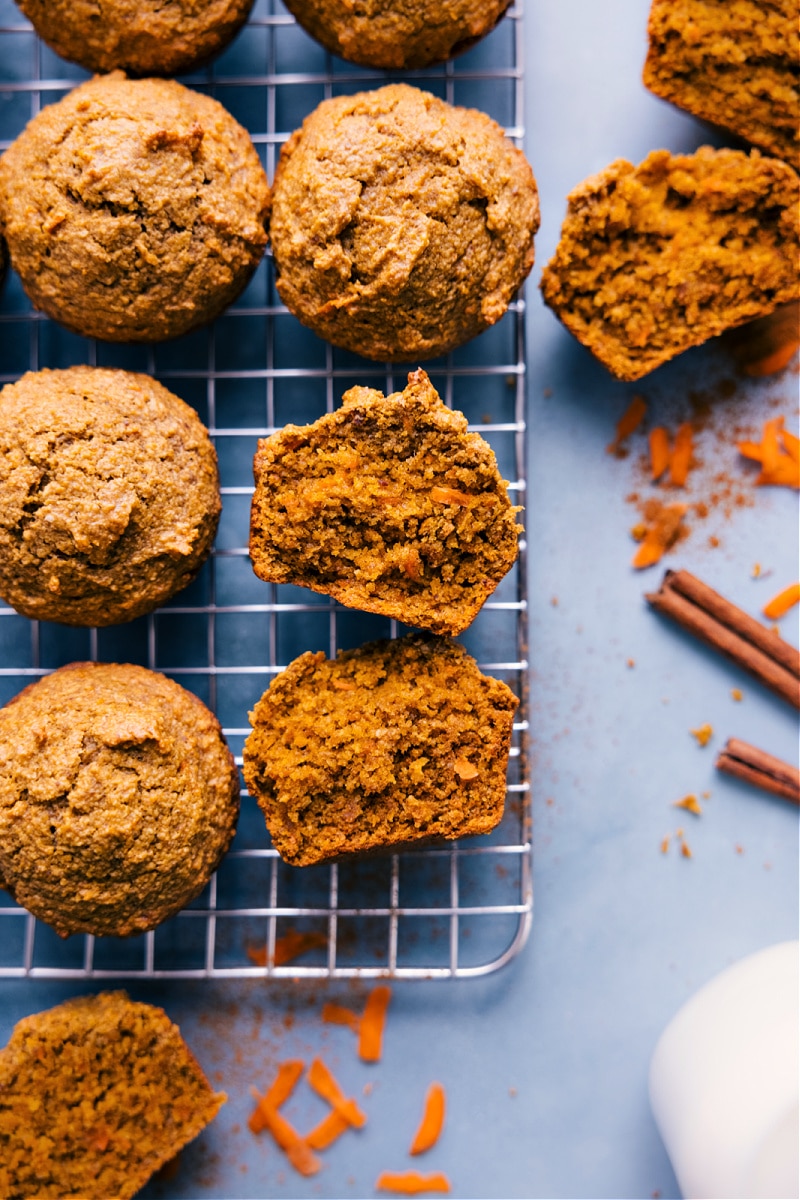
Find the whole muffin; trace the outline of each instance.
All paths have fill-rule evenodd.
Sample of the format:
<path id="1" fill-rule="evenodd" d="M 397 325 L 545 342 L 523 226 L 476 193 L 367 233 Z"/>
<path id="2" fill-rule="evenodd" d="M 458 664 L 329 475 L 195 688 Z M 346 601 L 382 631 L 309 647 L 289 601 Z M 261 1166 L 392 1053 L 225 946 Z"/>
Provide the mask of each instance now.
<path id="1" fill-rule="evenodd" d="M 498 320 L 532 267 L 539 209 L 536 185 L 529 164 L 492 119 L 476 110 L 454 107 L 429 94 L 406 85 L 389 85 L 378 90 L 323 101 L 283 146 L 274 181 L 271 234 L 278 292 L 291 313 L 329 342 L 369 358 L 387 361 L 421 361 L 454 349 Z"/>
<path id="2" fill-rule="evenodd" d="M 501 821 L 504 809 L 508 758 L 517 698 L 503 682 L 483 674 L 465 648 L 448 638 L 413 634 L 399 639 L 372 642 L 328 660 L 324 652 L 306 652 L 273 680 L 249 717 L 253 729 L 244 746 L 244 773 L 247 786 L 262 810 L 275 847 L 287 864 L 302 866 L 439 839 L 453 839 L 488 833 Z"/>
<path id="3" fill-rule="evenodd" d="M 49 1010 L 26 1017 L 15 1026 L 7 1046 L 0 1051 L 0 1095 L 10 1102 L 0 1102 L 0 1194 L 7 1200 L 64 1200 L 68 1197 L 83 1200 L 130 1200 L 155 1172 L 213 1120 L 227 1096 L 214 1092 L 177 1028 L 161 1008 L 131 1001 L 123 990 L 71 999 Z"/>
<path id="4" fill-rule="evenodd" d="M 519 527 L 491 447 L 479 434 L 468 432 L 465 415 L 446 408 L 423 370 L 410 373 L 406 390 L 386 396 L 372 388 L 354 387 L 344 395 L 342 407 L 306 427 L 290 425 L 259 443 L 254 462 L 255 488 L 251 513 L 250 553 L 255 573 L 265 581 L 303 585 L 361 610 L 382 614 L 432 632 L 455 634 L 465 630 L 517 558 Z"/>
<path id="5" fill-rule="evenodd" d="M 388 69 L 421 68 L 447 59 L 467 49 L 493 29 L 509 6 L 510 0 L 453 0 L 444 6 L 439 0 L 365 0 L 356 6 L 351 0 L 286 0 L 286 6 L 302 26 L 329 51 L 357 64 Z"/>
<path id="6" fill-rule="evenodd" d="M 17 0 L 19 7 L 32 23 L 39 36 L 58 54 L 94 72 L 105 72 L 120 68 L 133 75 L 173 75 L 189 71 L 201 65 L 227 45 L 247 19 L 253 0 L 172 0 L 168 3 L 158 0 L 108 0 L 101 6 L 91 0 Z"/>
<path id="7" fill-rule="evenodd" d="M 192 580 L 210 551 L 221 510 L 216 453 L 195 411 L 152 378 L 123 371 L 81 366 L 29 373 L 0 391 L 0 596 L 26 617 L 77 625 L 108 625 L 130 620 L 157 607 Z"/>
<path id="8" fill-rule="evenodd" d="M 0 711 L 0 882 L 20 904 L 64 936 L 77 932 L 124 937 L 150 930 L 178 911 L 202 891 L 234 837 L 239 803 L 239 775 L 215 717 L 198 698 L 162 675 L 134 665 L 80 663 L 64 667 L 24 689 Z"/>
<path id="9" fill-rule="evenodd" d="M 247 133 L 216 100 L 164 79 L 131 80 L 117 72 L 89 80 L 37 115 L 0 159 L 0 214 L 12 264 L 33 304 L 77 334 L 113 341 L 158 341 L 180 335 L 215 318 L 242 290 L 264 254 L 270 194 L 266 176 Z"/>

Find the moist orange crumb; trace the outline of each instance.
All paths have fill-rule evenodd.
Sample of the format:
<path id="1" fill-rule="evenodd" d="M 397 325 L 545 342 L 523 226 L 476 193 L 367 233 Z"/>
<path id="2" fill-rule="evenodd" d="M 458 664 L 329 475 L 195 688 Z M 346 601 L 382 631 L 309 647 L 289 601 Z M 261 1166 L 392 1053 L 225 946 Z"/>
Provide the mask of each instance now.
<path id="1" fill-rule="evenodd" d="M 710 724 L 706 723 L 690 731 L 691 735 L 695 738 L 701 747 L 705 747 L 709 742 L 713 734 L 713 729 Z"/>
<path id="2" fill-rule="evenodd" d="M 738 688 L 733 688 L 731 691 L 731 695 L 732 699 L 736 702 L 741 702 L 743 699 L 743 695 L 742 691 Z"/>
<path id="3" fill-rule="evenodd" d="M 702 815 L 702 810 L 697 799 L 693 794 L 689 794 L 682 799 L 673 803 L 673 806 L 690 812 L 698 816 Z"/>

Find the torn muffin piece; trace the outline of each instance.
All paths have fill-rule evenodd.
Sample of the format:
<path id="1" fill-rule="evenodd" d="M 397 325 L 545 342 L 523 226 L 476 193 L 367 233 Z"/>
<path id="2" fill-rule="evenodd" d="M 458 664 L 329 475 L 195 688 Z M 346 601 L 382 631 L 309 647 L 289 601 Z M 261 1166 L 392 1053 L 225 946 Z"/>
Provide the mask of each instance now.
<path id="1" fill-rule="evenodd" d="M 490 832 L 502 819 L 506 790 L 506 772 L 517 697 L 503 682 L 484 675 L 463 647 L 448 639 L 415 633 L 400 639 L 376 641 L 329 659 L 321 652 L 305 652 L 276 677 L 249 717 L 253 729 L 244 746 L 244 773 L 247 786 L 261 808 L 276 849 L 288 864 L 303 866 L 440 838 L 452 839 Z"/>
<path id="2" fill-rule="evenodd" d="M 347 606 L 390 617 L 436 633 L 456 634 L 466 628 L 517 558 L 519 527 L 491 447 L 480 435 L 468 432 L 466 417 L 445 407 L 423 370 L 410 373 L 406 390 L 386 396 L 371 388 L 355 387 L 346 392 L 340 409 L 305 427 L 291 425 L 259 443 L 254 462 L 255 488 L 251 514 L 250 553 L 256 575 L 267 582 L 299 584 L 330 596 Z"/>

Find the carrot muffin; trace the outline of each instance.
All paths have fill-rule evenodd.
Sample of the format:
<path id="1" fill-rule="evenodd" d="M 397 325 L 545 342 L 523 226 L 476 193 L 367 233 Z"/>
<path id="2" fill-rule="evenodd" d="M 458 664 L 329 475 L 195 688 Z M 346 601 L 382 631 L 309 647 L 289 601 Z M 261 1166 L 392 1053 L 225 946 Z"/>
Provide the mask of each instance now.
<path id="1" fill-rule="evenodd" d="M 245 783 L 263 811 L 275 847 L 286 862 L 298 866 L 439 838 L 452 839 L 490 832 L 502 819 L 506 789 L 506 772 L 516 698 L 505 684 L 483 674 L 462 646 L 448 639 L 415 634 L 393 641 L 376 641 L 328 660 L 323 652 L 306 652 L 275 678 L 249 717 L 253 729 L 243 748 Z"/>
<path id="2" fill-rule="evenodd" d="M 494 28 L 509 6 L 510 0 L 452 0 L 445 6 L 438 0 L 367 0 L 356 5 L 350 0 L 286 0 L 286 6 L 302 26 L 329 51 L 357 64 L 387 69 L 420 68 L 446 60 L 471 47 Z"/>
<path id="3" fill-rule="evenodd" d="M 254 462 L 256 488 L 252 504 L 250 553 L 256 575 L 269 582 L 300 584 L 360 610 L 382 614 L 433 632 L 455 634 L 466 628 L 516 559 L 518 526 L 491 447 L 480 435 L 468 433 L 466 418 L 444 405 L 422 369 L 409 375 L 406 390 L 388 396 L 364 386 L 347 391 L 340 409 L 305 427 L 291 425 L 259 443 Z"/>
<path id="4" fill-rule="evenodd" d="M 771 0 L 767 4 L 749 0 L 721 4 L 718 0 L 653 0 L 649 20 L 649 48 L 644 70 L 644 83 L 652 92 L 695 115 L 724 128 L 800 169 L 800 95 L 797 71 L 797 0 Z"/>
<path id="5" fill-rule="evenodd" d="M 264 254 L 270 187 L 248 134 L 217 101 L 168 80 L 130 80 L 118 72 L 89 80 L 38 114 L 0 159 L 0 214 L 12 264 L 34 306 L 78 334 L 113 341 L 158 341 L 180 335 L 211 320 L 239 295 Z"/>
<path id="6" fill-rule="evenodd" d="M 62 668 L 26 688 L 0 711 L 0 882 L 18 902 L 64 937 L 77 932 L 124 937 L 154 928 L 201 892 L 233 839 L 238 812 L 239 776 L 217 721 L 199 699 L 162 675 L 134 665 L 79 663 Z"/>
<path id="7" fill-rule="evenodd" d="M 568 198 L 568 211 L 556 252 L 542 274 L 541 288 L 545 300 L 567 327 L 618 379 L 637 380 L 679 353 L 731 328 L 765 315 L 798 296 L 798 177 L 786 163 L 759 154 L 703 147 L 693 154 L 670 155 L 666 150 L 653 151 L 638 167 L 620 159 L 576 188 Z"/>
<path id="8" fill-rule="evenodd" d="M 227 1096 L 213 1091 L 178 1030 L 161 1008 L 131 1001 L 123 990 L 71 999 L 52 1009 L 26 1017 L 15 1026 L 7 1046 L 0 1051 L 0 1194 L 7 1200 L 65 1200 L 70 1196 L 82 1200 L 129 1200 L 168 1161 L 213 1120 Z"/>
<path id="9" fill-rule="evenodd" d="M 147 375 L 81 366 L 29 373 L 0 391 L 0 596 L 25 616 L 76 625 L 107 625 L 129 620 L 156 608 L 193 579 L 211 548 L 221 510 L 216 455 L 206 430 L 192 408 Z"/>
<path id="10" fill-rule="evenodd" d="M 454 106 L 408 85 L 389 85 L 379 90 L 323 101 L 283 146 L 275 176 L 270 230 L 278 291 L 291 313 L 329 342 L 372 359 L 388 361 L 417 361 L 443 354 L 480 333 L 500 318 L 532 266 L 539 211 L 536 184 L 526 159 L 486 114 Z"/>
<path id="11" fill-rule="evenodd" d="M 102 7 L 93 0 L 17 0 L 20 8 L 32 23 L 38 35 L 59 55 L 94 72 L 104 72 L 120 68 L 133 75 L 173 75 L 190 71 L 206 62 L 229 43 L 247 19 L 253 0 L 137 0 L 105 0 Z"/>

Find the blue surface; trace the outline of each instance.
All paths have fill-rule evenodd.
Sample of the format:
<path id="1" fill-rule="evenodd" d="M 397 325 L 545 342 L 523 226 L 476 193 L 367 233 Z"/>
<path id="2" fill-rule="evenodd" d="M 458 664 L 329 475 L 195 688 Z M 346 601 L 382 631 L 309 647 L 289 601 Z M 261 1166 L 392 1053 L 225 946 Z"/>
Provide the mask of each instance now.
<path id="1" fill-rule="evenodd" d="M 654 1041 L 682 1002 L 721 968 L 751 951 L 798 935 L 797 811 L 714 772 L 714 752 L 733 734 L 796 762 L 798 721 L 790 708 L 646 608 L 641 594 L 661 580 L 661 567 L 640 574 L 630 569 L 636 508 L 626 497 L 642 489 L 638 434 L 626 460 L 605 453 L 617 420 L 635 391 L 647 397 L 649 422 L 674 425 L 689 412 L 691 392 L 708 398 L 713 427 L 704 441 L 689 497 L 707 494 L 716 454 L 736 478 L 747 475 L 723 436 L 731 422 L 757 430 L 766 416 L 781 412 L 792 425 L 797 413 L 797 371 L 745 386 L 720 345 L 693 351 L 634 386 L 619 384 L 566 334 L 541 304 L 535 284 L 556 243 L 568 189 L 618 156 L 637 161 L 653 148 L 691 149 L 712 138 L 707 128 L 647 95 L 640 83 L 648 5 L 642 0 L 561 0 L 526 8 L 528 152 L 542 192 L 543 223 L 529 289 L 530 485 L 526 522 L 530 552 L 535 920 L 529 944 L 511 965 L 483 980 L 395 985 L 383 1062 L 370 1068 L 357 1061 L 350 1031 L 320 1025 L 324 999 L 359 1005 L 364 988 L 251 983 L 136 985 L 131 994 L 164 1005 L 230 1101 L 212 1127 L 183 1155 L 177 1176 L 146 1188 L 147 1197 L 369 1197 L 381 1169 L 445 1170 L 457 1197 L 674 1197 L 678 1190 L 648 1109 L 645 1078 Z M 798 577 L 798 498 L 788 490 L 745 487 L 752 507 L 715 508 L 667 563 L 688 568 L 755 615 L 769 595 Z M 264 1137 L 256 1141 L 245 1128 L 250 1086 L 265 1087 L 279 1058 L 321 1054 L 369 1114 L 369 1124 L 325 1152 L 321 1175 L 303 1182 Z M 86 990 L 85 984 L 0 983 L 0 1041 L 20 1016 Z M 431 1154 L 414 1165 L 406 1154 L 431 1079 L 445 1083 L 449 1104 L 445 1134 Z M 285 1110 L 301 1130 L 310 1127 L 324 1110 L 303 1087 Z M 660 852 L 661 840 L 682 825 L 694 858 Z M 709 791 L 700 819 L 670 807 L 682 795 Z M 688 730 L 708 721 L 715 731 L 710 746 L 700 749 Z M 783 635 L 797 643 L 796 616 L 781 622 Z"/>

